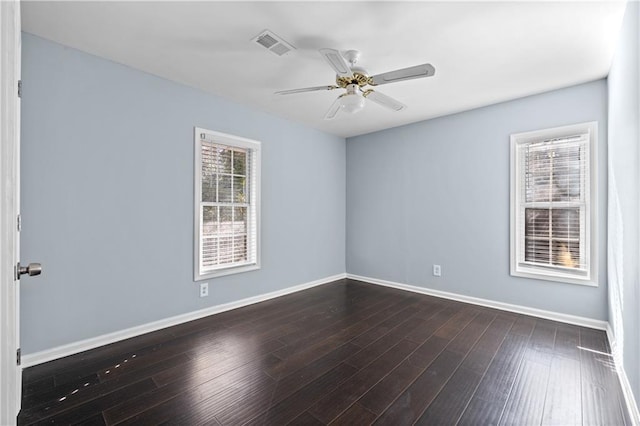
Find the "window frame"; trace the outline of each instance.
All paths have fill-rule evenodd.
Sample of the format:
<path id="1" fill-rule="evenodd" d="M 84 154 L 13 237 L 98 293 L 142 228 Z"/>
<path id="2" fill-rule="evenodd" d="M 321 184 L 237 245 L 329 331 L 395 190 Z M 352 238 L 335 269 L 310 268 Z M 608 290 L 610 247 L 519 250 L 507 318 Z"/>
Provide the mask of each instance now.
<path id="1" fill-rule="evenodd" d="M 194 127 L 194 145 L 195 149 L 194 162 L 194 249 L 193 257 L 194 261 L 194 282 L 228 275 L 261 269 L 260 231 L 261 227 L 260 220 L 261 166 L 261 141 L 254 140 L 198 127 Z M 230 264 L 213 270 L 201 270 L 202 242 L 202 219 L 201 215 L 202 207 L 202 141 L 201 134 L 205 134 L 208 140 L 213 143 L 237 148 L 250 150 L 253 166 L 248 177 L 250 187 L 249 208 L 255 217 L 255 261 Z M 246 217 L 251 217 L 249 211 Z"/>
<path id="2" fill-rule="evenodd" d="M 510 208 L 510 272 L 511 276 L 598 287 L 598 234 L 597 211 L 598 205 L 597 150 L 598 126 L 596 121 L 588 122 L 534 131 L 511 134 L 510 139 L 511 156 L 510 160 L 510 185 L 511 189 Z M 585 200 L 585 225 L 584 229 L 585 237 L 581 244 L 585 244 L 586 268 L 586 274 L 582 276 L 573 272 L 568 268 L 563 271 L 563 267 L 536 265 L 524 262 L 522 254 L 525 239 L 524 234 L 525 225 L 521 221 L 520 209 L 524 206 L 522 182 L 523 165 L 518 158 L 518 146 L 530 143 L 562 138 L 587 134 L 587 144 L 589 155 L 588 167 L 584 184 L 588 189 L 584 192 Z"/>

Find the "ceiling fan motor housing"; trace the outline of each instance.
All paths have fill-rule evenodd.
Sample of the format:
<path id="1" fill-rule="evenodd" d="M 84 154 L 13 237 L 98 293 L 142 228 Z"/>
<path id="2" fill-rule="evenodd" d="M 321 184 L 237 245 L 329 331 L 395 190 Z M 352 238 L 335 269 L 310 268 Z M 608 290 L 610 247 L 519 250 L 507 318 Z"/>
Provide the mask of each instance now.
<path id="1" fill-rule="evenodd" d="M 352 84 L 355 84 L 361 87 L 372 84 L 372 80 L 366 73 L 363 69 L 354 68 L 352 68 L 353 75 L 346 77 L 336 76 L 336 83 L 339 87 L 344 88 Z"/>

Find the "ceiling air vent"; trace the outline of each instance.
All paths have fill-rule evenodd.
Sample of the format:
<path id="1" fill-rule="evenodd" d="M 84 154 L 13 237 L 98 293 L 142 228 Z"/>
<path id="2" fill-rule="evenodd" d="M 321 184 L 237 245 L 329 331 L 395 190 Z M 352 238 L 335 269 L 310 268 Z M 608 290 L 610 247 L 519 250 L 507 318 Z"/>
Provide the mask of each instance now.
<path id="1" fill-rule="evenodd" d="M 295 49 L 292 45 L 281 38 L 272 32 L 267 30 L 265 30 L 256 37 L 251 40 L 270 51 L 279 56 L 282 56 Z"/>

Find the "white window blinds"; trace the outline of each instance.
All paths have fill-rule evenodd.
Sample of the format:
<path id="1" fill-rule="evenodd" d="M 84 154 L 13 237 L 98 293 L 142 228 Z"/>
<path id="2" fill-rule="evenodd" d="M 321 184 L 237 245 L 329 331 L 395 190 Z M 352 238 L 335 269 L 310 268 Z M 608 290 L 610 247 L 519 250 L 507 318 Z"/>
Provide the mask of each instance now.
<path id="1" fill-rule="evenodd" d="M 257 142 L 246 140 L 199 129 L 196 133 L 197 148 L 199 152 L 197 164 L 199 176 L 197 183 L 199 190 L 197 194 L 198 260 L 196 278 L 236 272 L 239 267 L 258 266 L 258 187 L 257 174 L 259 154 L 259 146 Z"/>
<path id="2" fill-rule="evenodd" d="M 547 276 L 567 277 L 585 280 L 590 278 L 591 268 L 591 213 L 592 205 L 591 134 L 589 130 L 582 133 L 553 138 L 545 137 L 524 137 L 515 141 L 515 178 L 515 198 L 512 208 L 512 231 L 515 235 L 512 241 L 515 246 L 515 257 L 512 261 L 512 270 L 543 274 Z"/>
<path id="3" fill-rule="evenodd" d="M 520 148 L 521 161 L 524 166 L 523 202 L 521 208 L 521 222 L 524 226 L 524 247 L 522 261 L 541 265 L 582 270 L 586 270 L 586 260 L 584 243 L 585 237 L 585 213 L 586 207 L 585 186 L 588 181 L 586 177 L 588 170 L 588 140 L 586 136 L 577 137 L 524 144 Z"/>

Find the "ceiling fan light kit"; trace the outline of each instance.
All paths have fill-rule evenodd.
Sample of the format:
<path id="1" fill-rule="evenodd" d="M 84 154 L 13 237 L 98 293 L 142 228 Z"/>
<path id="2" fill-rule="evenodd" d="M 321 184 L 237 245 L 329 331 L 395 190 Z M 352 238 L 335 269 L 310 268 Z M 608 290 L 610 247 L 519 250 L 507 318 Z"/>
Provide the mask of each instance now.
<path id="1" fill-rule="evenodd" d="M 365 98 L 359 91 L 358 85 L 352 84 L 347 87 L 347 92 L 339 97 L 340 103 L 343 111 L 350 113 L 356 113 L 360 111 L 364 108 L 365 104 Z"/>
<path id="2" fill-rule="evenodd" d="M 322 86 L 279 91 L 275 94 L 283 95 L 315 91 L 333 90 L 340 88 L 347 90 L 337 98 L 326 113 L 324 118 L 328 120 L 335 119 L 341 110 L 351 114 L 361 111 L 365 105 L 365 98 L 393 111 L 400 111 L 408 108 L 404 104 L 390 97 L 372 89 L 366 89 L 366 86 L 374 86 L 407 80 L 434 76 L 435 68 L 430 64 L 424 64 L 371 76 L 361 67 L 355 67 L 360 57 L 360 52 L 355 50 L 349 50 L 342 53 L 336 49 L 324 48 L 319 51 L 326 61 L 336 73 L 336 85 Z"/>

